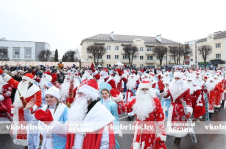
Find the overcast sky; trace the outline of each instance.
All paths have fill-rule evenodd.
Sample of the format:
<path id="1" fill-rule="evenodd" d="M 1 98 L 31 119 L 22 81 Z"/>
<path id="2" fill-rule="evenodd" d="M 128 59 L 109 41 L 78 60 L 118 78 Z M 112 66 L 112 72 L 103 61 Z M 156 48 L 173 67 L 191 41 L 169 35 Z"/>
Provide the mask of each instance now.
<path id="1" fill-rule="evenodd" d="M 164 38 L 179 42 L 185 43 L 184 42 L 207 37 L 207 35 L 216 31 L 222 31 L 226 30 L 226 8 L 225 10 L 226 0 L 210 0 L 210 3 L 205 0 L 122 0 L 54 0 L 0 0 L 0 38 L 4 37 L 8 40 L 29 41 L 46 42 L 50 44 L 52 50 L 59 49 L 60 59 L 66 50 L 80 48 L 80 44 L 83 39 L 102 33 L 108 34 L 113 31 L 116 34 L 133 35 L 150 36 L 154 37 L 159 34 Z"/>

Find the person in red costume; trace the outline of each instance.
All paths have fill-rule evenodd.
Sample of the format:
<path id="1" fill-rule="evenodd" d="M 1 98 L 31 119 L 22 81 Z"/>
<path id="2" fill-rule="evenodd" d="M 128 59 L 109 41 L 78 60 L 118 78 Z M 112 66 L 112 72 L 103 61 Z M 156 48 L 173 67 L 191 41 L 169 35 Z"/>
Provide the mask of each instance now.
<path id="1" fill-rule="evenodd" d="M 2 76 L 0 76 L 0 121 L 8 121 L 8 120 L 12 121 L 12 119 L 13 113 L 12 115 L 11 110 L 12 100 L 11 99 L 12 87 L 8 84 L 2 79 Z"/>
<path id="2" fill-rule="evenodd" d="M 155 149 L 166 149 L 166 147 L 164 141 L 166 141 L 166 135 L 164 123 L 164 115 L 163 110 L 161 106 L 161 104 L 155 93 L 155 92 L 152 88 L 150 81 L 145 81 L 145 80 L 140 83 L 140 84 L 137 90 L 135 98 L 131 101 L 126 103 L 125 105 L 122 100 L 123 99 L 117 98 L 120 99 L 115 101 L 123 112 L 127 112 L 128 113 L 134 111 L 135 117 L 136 117 L 135 126 L 135 131 L 133 137 L 133 141 L 131 147 L 131 149 L 141 149 L 139 148 L 146 149 L 152 148 Z M 153 126 L 153 129 L 145 129 L 145 126 Z M 118 95 L 120 96 L 119 92 Z M 157 123 L 157 125 L 154 124 Z M 113 88 L 111 91 L 112 92 Z"/>
<path id="3" fill-rule="evenodd" d="M 216 83 L 215 90 L 216 98 L 214 106 L 216 112 L 217 110 L 218 112 L 218 110 L 221 106 L 222 95 L 224 92 L 224 87 L 222 83 L 220 78 L 216 75 L 214 77 Z"/>
<path id="4" fill-rule="evenodd" d="M 10 76 L 6 74 L 0 68 L 0 74 L 5 82 L 6 82 L 11 86 L 16 89 L 17 89 L 15 96 L 14 102 L 13 104 L 15 109 L 13 110 L 15 111 L 13 117 L 13 124 L 15 127 L 23 125 L 26 125 L 24 115 L 24 111 L 23 109 L 26 105 L 31 99 L 35 99 L 36 100 L 35 104 L 31 109 L 32 114 L 37 108 L 41 106 L 42 101 L 41 96 L 41 90 L 37 86 L 33 84 L 33 80 L 34 76 L 30 73 L 26 73 L 22 78 L 22 80 L 23 81 L 19 82 L 15 80 Z M 23 146 L 27 146 L 27 131 L 22 129 L 12 129 L 11 132 L 12 137 L 15 144 Z M 23 102 L 20 101 L 22 100 Z"/>
<path id="5" fill-rule="evenodd" d="M 215 89 L 216 83 L 213 77 L 211 77 L 207 79 L 206 85 L 207 91 L 206 90 L 208 97 L 209 104 L 209 108 L 208 110 L 211 118 L 213 116 L 214 110 L 214 106 L 216 98 L 216 94 Z"/>
<path id="6" fill-rule="evenodd" d="M 93 77 L 96 78 L 96 79 L 98 82 L 99 85 L 101 82 L 106 82 L 110 84 L 112 88 L 117 89 L 116 84 L 113 78 L 109 75 L 108 76 L 108 71 L 105 67 L 100 73 L 100 75 L 94 67 L 92 63 L 91 68 L 93 73 Z"/>
<path id="7" fill-rule="evenodd" d="M 174 78 L 171 82 L 168 90 L 164 90 L 164 85 L 161 79 L 160 78 L 158 84 L 160 92 L 160 96 L 165 97 L 163 98 L 171 97 L 171 103 L 168 114 L 168 123 L 170 124 L 173 122 L 180 122 L 186 123 L 188 118 L 190 118 L 191 115 L 193 111 L 192 105 L 192 101 L 190 95 L 190 90 L 188 86 L 186 81 L 183 80 L 184 75 L 180 72 L 175 72 L 174 74 Z M 167 127 L 167 133 L 168 135 L 175 136 L 174 147 L 174 149 L 179 149 L 180 147 L 181 138 L 186 136 L 187 134 L 187 132 L 181 131 L 179 130 L 175 127 L 169 125 L 169 127 Z M 184 107 L 182 104 L 183 101 L 185 101 L 187 106 L 186 107 L 188 111 L 188 112 L 187 116 L 184 111 Z M 168 130 L 172 128 L 173 129 L 177 129 L 178 131 L 177 130 L 178 133 L 168 131 Z"/>
<path id="8" fill-rule="evenodd" d="M 97 99 L 99 96 L 98 85 L 95 79 L 89 80 L 84 80 L 79 87 L 76 97 L 69 110 L 68 116 L 68 120 L 65 125 L 57 121 L 54 121 L 50 112 L 41 110 L 41 109 L 36 111 L 35 114 L 36 119 L 40 120 L 44 122 L 49 126 L 53 127 L 52 132 L 58 134 L 67 134 L 66 141 L 66 149 L 70 149 L 74 148 L 79 149 L 97 149 L 102 148 L 111 149 L 115 148 L 115 141 L 114 130 L 110 129 L 115 119 L 106 107 L 99 101 Z M 84 130 L 90 130 L 94 132 L 87 132 Z M 70 131 L 71 130 L 78 130 L 78 132 Z M 87 125 L 89 129 L 86 128 Z"/>
<path id="9" fill-rule="evenodd" d="M 51 83 L 56 87 L 59 89 L 61 89 L 61 87 L 59 83 L 57 81 L 57 76 L 56 72 L 53 72 L 51 76 L 52 76 L 52 78 Z"/>

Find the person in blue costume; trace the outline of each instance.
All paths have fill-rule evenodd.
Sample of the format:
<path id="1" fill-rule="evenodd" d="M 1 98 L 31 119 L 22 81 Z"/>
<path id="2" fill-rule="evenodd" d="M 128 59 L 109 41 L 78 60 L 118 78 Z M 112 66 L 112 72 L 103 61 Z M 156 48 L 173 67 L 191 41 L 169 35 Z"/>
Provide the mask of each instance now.
<path id="1" fill-rule="evenodd" d="M 44 107 L 42 106 L 46 105 L 45 97 L 45 93 L 49 88 L 53 86 L 51 82 L 49 81 L 48 81 L 44 83 L 44 87 L 41 91 L 42 93 L 42 103 L 41 107 Z"/>
<path id="2" fill-rule="evenodd" d="M 162 98 L 161 103 L 163 110 L 163 112 L 165 116 L 165 120 L 169 119 L 168 118 L 168 114 L 169 108 L 171 104 L 171 98 L 169 97 L 165 98 Z M 169 83 L 171 82 L 167 81 L 165 83 L 164 81 L 165 89 L 163 90 L 167 91 L 169 87 Z"/>
<path id="3" fill-rule="evenodd" d="M 115 121 L 113 122 L 114 126 L 117 126 L 119 128 L 119 121 L 118 112 L 117 105 L 110 97 L 110 91 L 107 89 L 105 88 L 101 90 L 101 95 L 102 97 L 100 101 L 111 113 L 115 118 Z M 115 129 L 114 128 L 114 133 L 117 134 L 122 137 L 122 133 L 120 129 Z M 118 144 L 117 140 L 115 140 L 116 144 L 116 149 L 120 149 L 119 142 Z"/>
<path id="4" fill-rule="evenodd" d="M 53 134 L 50 129 L 34 129 L 36 130 L 30 129 L 32 130 L 28 130 L 28 135 L 27 133 L 28 141 L 28 148 L 31 149 L 38 149 L 39 147 L 40 142 L 42 142 L 41 149 L 64 149 L 66 144 L 66 135 L 62 134 Z M 47 104 L 42 107 L 42 110 L 46 110 L 48 109 L 51 113 L 53 117 L 53 119 L 62 123 L 65 123 L 68 119 L 68 110 L 67 106 L 60 101 L 59 89 L 54 86 L 50 87 L 45 93 L 46 102 Z M 30 109 L 34 104 L 34 100 L 33 99 L 25 106 L 24 110 L 24 114 L 25 120 L 29 125 L 36 126 L 38 126 L 38 128 L 45 128 L 45 126 L 43 122 L 37 120 L 33 114 L 31 114 Z"/>

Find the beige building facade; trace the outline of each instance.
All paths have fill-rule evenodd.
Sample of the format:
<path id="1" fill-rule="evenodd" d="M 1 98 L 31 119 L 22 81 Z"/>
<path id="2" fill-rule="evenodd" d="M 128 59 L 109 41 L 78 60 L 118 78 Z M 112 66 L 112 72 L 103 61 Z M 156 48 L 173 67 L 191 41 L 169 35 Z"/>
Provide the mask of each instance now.
<path id="1" fill-rule="evenodd" d="M 222 31 L 224 32 L 215 32 L 214 34 L 210 34 L 205 38 L 201 39 L 197 41 L 197 47 L 204 45 L 211 45 L 212 47 L 212 52 L 211 54 L 207 56 L 207 60 L 205 61 L 210 62 L 212 60 L 216 60 L 218 59 L 224 61 L 226 61 L 226 31 Z M 199 64 L 202 64 L 204 61 L 201 55 L 198 52 L 198 60 Z M 218 64 L 221 66 L 225 66 L 225 64 Z"/>
<path id="2" fill-rule="evenodd" d="M 149 65 L 153 66 L 157 66 L 161 63 L 160 62 L 157 56 L 158 55 L 155 55 L 153 51 L 155 46 L 166 46 L 168 50 L 167 55 L 168 56 L 164 56 L 162 64 L 163 65 L 175 64 L 174 63 L 173 57 L 170 55 L 169 51 L 169 47 L 172 46 L 178 46 L 179 44 L 180 43 L 176 42 L 163 38 L 159 35 L 155 37 L 140 36 L 122 35 L 114 35 L 114 33 L 110 33 L 112 34 L 99 34 L 95 36 L 82 40 L 81 44 L 82 54 L 81 52 L 82 62 L 82 66 L 88 65 L 92 65 L 91 64 L 94 60 L 88 58 L 90 54 L 87 54 L 87 47 L 88 47 L 95 44 L 104 46 L 106 48 L 106 52 L 103 56 L 99 58 L 99 65 L 106 67 L 110 65 L 112 66 L 118 62 L 120 62 L 124 64 L 128 64 L 129 62 L 128 58 L 125 55 L 123 48 L 127 45 L 134 45 L 138 47 L 138 52 L 136 58 L 134 58 L 133 63 L 136 67 L 149 66 Z"/>

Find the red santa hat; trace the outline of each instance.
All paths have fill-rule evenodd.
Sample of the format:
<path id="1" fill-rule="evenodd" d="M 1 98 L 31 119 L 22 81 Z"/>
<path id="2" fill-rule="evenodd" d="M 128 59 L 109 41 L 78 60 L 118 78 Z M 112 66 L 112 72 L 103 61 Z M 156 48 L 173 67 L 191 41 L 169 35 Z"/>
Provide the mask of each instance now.
<path id="1" fill-rule="evenodd" d="M 139 85 L 140 90 L 142 88 L 152 88 L 152 86 L 151 82 L 147 80 L 143 80 Z"/>
<path id="2" fill-rule="evenodd" d="M 90 80 L 83 80 L 80 85 L 77 92 L 79 93 L 83 93 L 85 95 L 89 95 L 92 100 L 97 100 L 97 99 L 99 96 L 98 85 L 96 81 L 97 80 L 92 79 Z"/>
<path id="3" fill-rule="evenodd" d="M 109 75 L 108 74 L 108 70 L 106 68 L 104 69 L 100 72 L 100 75 L 105 76 Z"/>
<path id="4" fill-rule="evenodd" d="M 57 74 L 55 73 L 52 74 L 52 78 L 51 82 L 53 83 L 57 81 Z"/>
<path id="5" fill-rule="evenodd" d="M 44 71 L 44 74 L 51 75 L 51 72 L 50 71 L 46 71 L 45 73 Z"/>
<path id="6" fill-rule="evenodd" d="M 117 90 L 115 90 L 114 88 L 110 90 L 112 100 L 116 102 L 122 101 L 123 99 L 123 95 Z"/>
<path id="7" fill-rule="evenodd" d="M 27 73 L 21 78 L 28 81 L 32 83 L 33 83 L 33 79 L 34 77 L 31 73 Z"/>
<path id="8" fill-rule="evenodd" d="M 179 72 L 175 72 L 174 74 L 174 78 L 178 78 L 183 79 L 184 76 L 183 73 Z"/>

